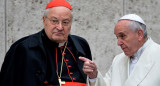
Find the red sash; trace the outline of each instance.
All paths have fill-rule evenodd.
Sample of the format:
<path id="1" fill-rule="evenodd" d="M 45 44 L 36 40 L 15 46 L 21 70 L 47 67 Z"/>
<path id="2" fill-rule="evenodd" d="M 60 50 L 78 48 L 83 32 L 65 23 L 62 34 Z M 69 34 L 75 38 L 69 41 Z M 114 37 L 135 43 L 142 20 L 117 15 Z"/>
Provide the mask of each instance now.
<path id="1" fill-rule="evenodd" d="M 74 82 L 64 82 L 66 83 L 61 85 L 63 86 L 88 86 L 84 83 Z M 48 86 L 60 86 L 58 85 L 45 85 Z"/>

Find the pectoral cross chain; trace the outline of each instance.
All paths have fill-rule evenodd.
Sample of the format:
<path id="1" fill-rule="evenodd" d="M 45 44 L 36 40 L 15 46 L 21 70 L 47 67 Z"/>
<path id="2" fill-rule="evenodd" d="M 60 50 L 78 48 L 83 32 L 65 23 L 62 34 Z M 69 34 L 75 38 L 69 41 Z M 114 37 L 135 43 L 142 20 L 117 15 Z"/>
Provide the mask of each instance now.
<path id="1" fill-rule="evenodd" d="M 60 86 L 63 84 L 65 84 L 65 82 L 63 80 L 62 82 L 60 78 L 58 79 L 59 81 Z"/>

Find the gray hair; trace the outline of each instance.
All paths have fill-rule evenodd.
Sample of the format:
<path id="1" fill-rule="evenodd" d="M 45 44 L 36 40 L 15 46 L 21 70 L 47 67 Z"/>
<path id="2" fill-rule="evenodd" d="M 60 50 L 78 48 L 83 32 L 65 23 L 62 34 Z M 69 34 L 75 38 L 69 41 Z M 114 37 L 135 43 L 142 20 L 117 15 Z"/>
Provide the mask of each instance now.
<path id="1" fill-rule="evenodd" d="M 44 17 L 48 18 L 47 17 L 48 14 L 49 8 L 45 10 L 44 11 Z"/>
<path id="2" fill-rule="evenodd" d="M 143 24 L 139 22 L 135 21 L 131 21 L 129 25 L 129 26 L 132 30 L 136 31 L 140 29 L 142 29 L 144 33 L 143 35 L 145 40 L 147 38 L 147 34 L 146 25 Z"/>
<path id="3" fill-rule="evenodd" d="M 48 12 L 50 8 L 44 10 L 44 15 L 43 16 L 47 18 L 48 14 Z M 72 10 L 71 12 L 72 17 L 73 19 Z"/>

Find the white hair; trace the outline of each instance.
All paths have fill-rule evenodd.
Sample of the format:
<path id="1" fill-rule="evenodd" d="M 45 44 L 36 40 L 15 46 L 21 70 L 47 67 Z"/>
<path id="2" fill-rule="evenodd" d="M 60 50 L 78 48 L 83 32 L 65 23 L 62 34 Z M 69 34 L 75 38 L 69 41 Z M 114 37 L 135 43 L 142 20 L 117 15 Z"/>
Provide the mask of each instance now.
<path id="1" fill-rule="evenodd" d="M 46 9 L 44 11 L 44 17 L 47 17 L 48 16 L 48 12 L 50 8 Z M 72 17 L 73 19 L 72 10 L 71 12 Z"/>
<path id="2" fill-rule="evenodd" d="M 129 26 L 132 30 L 136 31 L 140 29 L 142 29 L 144 33 L 143 35 L 145 40 L 146 37 L 147 39 L 147 34 L 146 25 L 143 24 L 139 22 L 135 21 L 131 21 L 129 24 Z"/>

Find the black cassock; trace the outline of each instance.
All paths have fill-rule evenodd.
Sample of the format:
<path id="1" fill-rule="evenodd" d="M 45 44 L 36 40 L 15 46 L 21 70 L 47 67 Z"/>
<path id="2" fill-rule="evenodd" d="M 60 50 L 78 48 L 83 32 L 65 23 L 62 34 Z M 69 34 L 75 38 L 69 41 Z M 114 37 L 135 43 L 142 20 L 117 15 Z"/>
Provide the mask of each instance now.
<path id="1" fill-rule="evenodd" d="M 58 66 L 58 72 L 60 72 L 62 57 L 61 51 L 62 51 L 64 47 L 59 48 L 57 43 L 54 43 L 49 40 L 45 34 L 44 30 L 41 31 L 37 33 L 23 38 L 15 42 L 10 48 L 5 57 L 4 62 L 1 69 L 0 76 L 0 86 L 45 86 L 45 84 L 49 84 L 58 85 L 57 68 Z M 89 46 L 86 40 L 78 36 L 73 35 L 69 35 L 68 40 L 67 48 L 65 52 L 63 68 L 62 75 L 62 77 L 61 77 L 63 81 L 72 82 L 70 81 L 85 83 L 87 78 L 87 76 L 83 73 L 82 69 L 83 65 L 83 61 L 79 60 L 78 58 L 79 56 L 83 56 L 89 59 L 91 59 L 92 58 Z M 56 58 L 56 49 L 57 51 L 57 61 Z"/>

